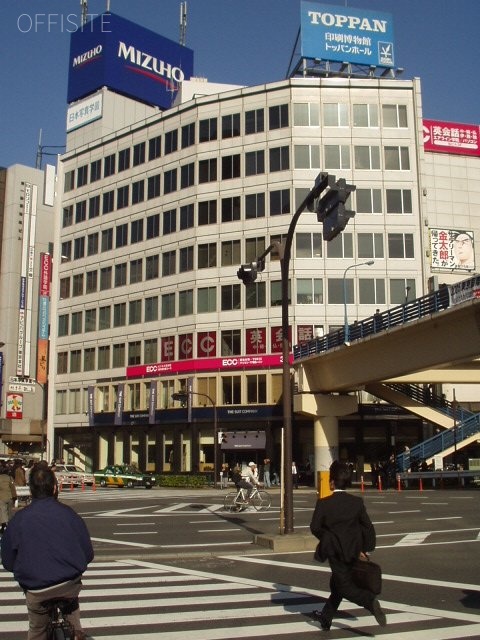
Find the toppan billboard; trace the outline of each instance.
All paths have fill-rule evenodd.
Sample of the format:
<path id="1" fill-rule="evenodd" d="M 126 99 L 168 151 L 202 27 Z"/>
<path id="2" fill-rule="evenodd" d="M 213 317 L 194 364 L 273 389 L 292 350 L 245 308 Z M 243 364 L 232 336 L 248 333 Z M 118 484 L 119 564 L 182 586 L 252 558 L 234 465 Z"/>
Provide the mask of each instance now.
<path id="1" fill-rule="evenodd" d="M 166 109 L 171 107 L 173 93 L 185 79 L 189 79 L 193 74 L 193 51 L 147 29 L 111 13 L 104 13 L 74 32 L 71 37 L 68 86 L 68 104 L 79 100 L 105 86 L 112 90 L 145 103 Z"/>
<path id="2" fill-rule="evenodd" d="M 333 6 L 303 1 L 301 5 L 301 55 L 305 58 L 326 60 L 390 68 L 394 66 L 394 52 L 393 19 L 391 14 L 381 12 L 356 9 L 349 7 Z"/>

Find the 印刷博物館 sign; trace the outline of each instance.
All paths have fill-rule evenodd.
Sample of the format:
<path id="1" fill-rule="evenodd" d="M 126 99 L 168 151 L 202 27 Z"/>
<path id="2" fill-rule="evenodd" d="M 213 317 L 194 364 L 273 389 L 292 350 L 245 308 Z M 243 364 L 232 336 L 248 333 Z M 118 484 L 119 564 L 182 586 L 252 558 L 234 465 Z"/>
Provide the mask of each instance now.
<path id="1" fill-rule="evenodd" d="M 301 5 L 301 55 L 306 58 L 326 60 L 391 68 L 395 65 L 394 58 L 393 18 L 391 14 L 380 12 L 363 10 L 350 7 L 335 6 L 303 1 Z"/>
<path id="2" fill-rule="evenodd" d="M 142 102 L 164 108 L 169 108 L 172 103 L 172 92 L 176 91 L 183 80 L 191 77 L 193 73 L 193 51 L 145 28 L 114 14 L 108 13 L 99 16 L 71 35 L 67 102 L 71 103 L 93 93 L 103 86 Z"/>

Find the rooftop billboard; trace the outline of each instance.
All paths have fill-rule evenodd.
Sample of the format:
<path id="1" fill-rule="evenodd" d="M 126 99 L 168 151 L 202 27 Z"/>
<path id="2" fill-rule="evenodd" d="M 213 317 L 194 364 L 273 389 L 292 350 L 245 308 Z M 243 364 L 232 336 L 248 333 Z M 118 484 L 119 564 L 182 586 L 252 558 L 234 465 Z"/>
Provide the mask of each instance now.
<path id="1" fill-rule="evenodd" d="M 424 144 L 425 151 L 440 152 L 452 154 L 480 156 L 480 125 L 456 123 L 432 120 L 423 120 Z"/>
<path id="2" fill-rule="evenodd" d="M 390 68 L 394 66 L 394 52 L 393 19 L 391 14 L 381 12 L 356 9 L 349 7 L 332 6 L 311 2 L 301 1 L 301 55 L 305 58 L 344 62 Z"/>
<path id="3" fill-rule="evenodd" d="M 172 93 L 177 90 L 182 81 L 191 77 L 193 73 L 193 51 L 134 23 L 111 13 L 103 13 L 71 35 L 67 102 L 71 103 L 86 97 L 104 86 L 145 103 L 168 109 L 172 104 Z"/>

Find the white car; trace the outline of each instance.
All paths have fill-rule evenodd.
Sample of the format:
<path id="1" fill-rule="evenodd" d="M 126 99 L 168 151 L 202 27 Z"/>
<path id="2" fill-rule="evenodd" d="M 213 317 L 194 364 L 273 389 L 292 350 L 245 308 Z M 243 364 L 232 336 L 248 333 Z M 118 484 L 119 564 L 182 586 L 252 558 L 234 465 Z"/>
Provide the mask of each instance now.
<path id="1" fill-rule="evenodd" d="M 93 474 L 83 471 L 75 465 L 69 464 L 55 464 L 55 473 L 59 485 L 68 486 L 76 486 L 87 485 L 91 486 L 94 485 L 95 481 Z"/>

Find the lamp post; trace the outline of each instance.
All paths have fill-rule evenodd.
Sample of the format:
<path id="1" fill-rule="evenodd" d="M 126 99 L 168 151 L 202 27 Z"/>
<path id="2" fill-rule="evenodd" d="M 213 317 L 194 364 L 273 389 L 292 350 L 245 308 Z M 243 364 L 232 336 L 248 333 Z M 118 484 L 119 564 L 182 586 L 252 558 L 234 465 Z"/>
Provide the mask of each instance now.
<path id="1" fill-rule="evenodd" d="M 346 277 L 349 270 L 361 266 L 370 266 L 374 264 L 374 260 L 370 260 L 363 262 L 359 263 L 355 263 L 349 266 L 344 270 L 343 277 L 343 287 L 344 309 L 344 342 L 346 345 L 349 341 L 349 326 L 348 322 L 347 301 L 347 292 Z"/>
<path id="2" fill-rule="evenodd" d="M 213 427 L 214 437 L 214 488 L 217 488 L 217 482 L 218 460 L 217 449 L 218 445 L 217 440 L 218 425 L 217 416 L 217 408 L 216 404 L 212 398 L 208 395 L 203 393 L 189 390 L 188 392 L 186 391 L 176 392 L 171 395 L 172 399 L 178 401 L 188 401 L 188 396 L 195 395 L 204 397 L 212 404 L 214 421 Z"/>

